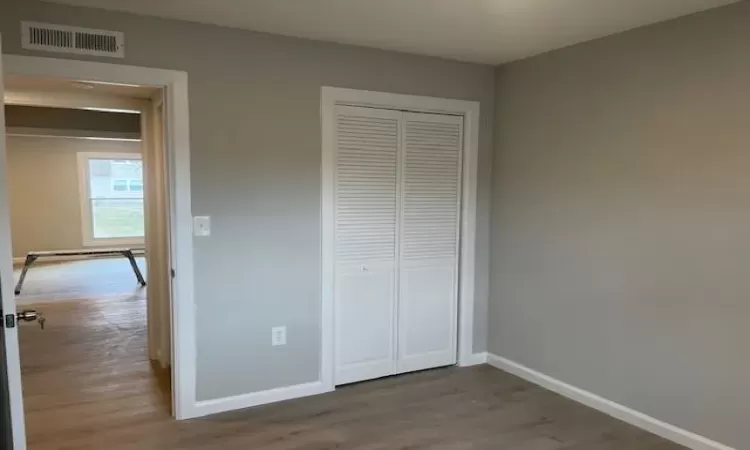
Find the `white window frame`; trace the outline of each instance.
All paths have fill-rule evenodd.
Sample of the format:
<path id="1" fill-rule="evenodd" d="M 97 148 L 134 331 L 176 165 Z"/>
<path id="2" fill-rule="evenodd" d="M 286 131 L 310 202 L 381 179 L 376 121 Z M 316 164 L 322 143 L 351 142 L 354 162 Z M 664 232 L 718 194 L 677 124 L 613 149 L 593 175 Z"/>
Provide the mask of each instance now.
<path id="1" fill-rule="evenodd" d="M 145 245 L 145 237 L 109 238 L 96 238 L 94 235 L 93 222 L 93 213 L 91 205 L 89 170 L 89 160 L 94 159 L 135 160 L 142 160 L 142 155 L 138 153 L 87 152 L 80 152 L 77 154 L 78 162 L 79 196 L 80 201 L 82 237 L 82 243 L 84 247 L 119 246 L 141 246 Z"/>

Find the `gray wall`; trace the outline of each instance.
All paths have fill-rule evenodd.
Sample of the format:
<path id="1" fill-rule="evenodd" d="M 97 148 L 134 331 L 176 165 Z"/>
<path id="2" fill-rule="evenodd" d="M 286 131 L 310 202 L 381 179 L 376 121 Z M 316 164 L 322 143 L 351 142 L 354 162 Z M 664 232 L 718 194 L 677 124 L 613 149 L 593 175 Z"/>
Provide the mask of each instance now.
<path id="1" fill-rule="evenodd" d="M 140 115 L 70 109 L 21 106 L 5 106 L 6 127 L 14 127 L 75 130 L 108 132 L 129 133 L 140 133 Z"/>
<path id="2" fill-rule="evenodd" d="M 6 141 L 9 186 L 13 255 L 18 258 L 24 257 L 29 251 L 40 250 L 44 251 L 78 249 L 84 249 L 82 231 L 81 208 L 79 189 L 77 152 L 141 153 L 140 142 L 111 141 L 23 136 L 9 136 Z"/>
<path id="3" fill-rule="evenodd" d="M 193 214 L 212 216 L 212 237 L 195 240 L 195 280 L 198 320 L 197 335 L 197 397 L 204 400 L 318 380 L 321 291 L 320 238 L 320 86 L 332 86 L 481 101 L 482 114 L 480 135 L 479 222 L 477 253 L 477 293 L 475 351 L 485 351 L 489 255 L 489 209 L 494 89 L 493 68 L 409 55 L 201 25 L 43 3 L 33 0 L 4 0 L 0 23 L 6 53 L 31 54 L 20 49 L 19 21 L 31 20 L 126 32 L 127 48 L 125 60 L 112 62 L 188 71 L 190 93 Z M 288 346 L 271 348 L 270 329 L 279 325 L 288 325 Z"/>
<path id="4" fill-rule="evenodd" d="M 748 356 L 750 297 L 750 1 L 561 50 L 498 68 L 496 90 L 496 148 L 493 173 L 491 285 L 489 351 L 657 418 L 740 449 L 750 448 L 747 426 L 750 415 L 750 360 Z"/>

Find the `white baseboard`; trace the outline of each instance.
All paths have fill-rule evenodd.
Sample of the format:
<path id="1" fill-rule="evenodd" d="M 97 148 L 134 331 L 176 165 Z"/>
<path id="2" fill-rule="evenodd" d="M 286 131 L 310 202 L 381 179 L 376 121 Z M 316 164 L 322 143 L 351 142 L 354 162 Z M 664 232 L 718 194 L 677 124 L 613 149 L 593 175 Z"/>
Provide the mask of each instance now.
<path id="1" fill-rule="evenodd" d="M 474 353 L 463 359 L 458 362 L 458 367 L 466 367 L 483 364 L 486 364 L 488 360 L 488 356 L 487 352 L 481 352 L 479 353 Z"/>
<path id="2" fill-rule="evenodd" d="M 223 412 L 241 409 L 298 398 L 326 393 L 332 391 L 331 387 L 326 386 L 320 381 L 279 388 L 214 400 L 200 401 L 196 402 L 195 407 L 190 416 L 190 418 L 200 417 Z"/>
<path id="3" fill-rule="evenodd" d="M 326 393 L 334 391 L 335 387 L 325 385 L 322 381 L 307 383 L 274 389 L 214 400 L 200 401 L 196 402 L 195 407 L 192 411 L 189 418 L 194 418 L 229 411 L 253 407 L 298 398 Z M 473 354 L 469 357 L 459 362 L 459 366 L 465 367 L 487 363 L 487 352 Z"/>
<path id="4" fill-rule="evenodd" d="M 507 372 L 597 410 L 637 427 L 694 450 L 736 450 L 712 440 L 659 420 L 637 411 L 561 381 L 510 360 L 488 353 L 488 364 Z"/>

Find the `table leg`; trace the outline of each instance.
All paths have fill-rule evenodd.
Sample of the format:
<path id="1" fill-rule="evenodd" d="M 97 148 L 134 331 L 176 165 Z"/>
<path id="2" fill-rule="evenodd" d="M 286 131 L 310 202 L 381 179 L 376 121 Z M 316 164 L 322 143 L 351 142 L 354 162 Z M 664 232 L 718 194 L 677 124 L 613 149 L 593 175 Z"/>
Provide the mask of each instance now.
<path id="1" fill-rule="evenodd" d="M 18 295 L 21 293 L 22 286 L 24 282 L 28 270 L 38 257 L 33 255 L 27 255 L 21 274 L 17 283 L 15 287 L 15 294 Z"/>
<path id="2" fill-rule="evenodd" d="M 129 261 L 138 281 L 141 286 L 146 286 L 146 283 L 133 255 L 132 251 L 128 250 L 123 252 L 123 256 L 125 256 Z"/>

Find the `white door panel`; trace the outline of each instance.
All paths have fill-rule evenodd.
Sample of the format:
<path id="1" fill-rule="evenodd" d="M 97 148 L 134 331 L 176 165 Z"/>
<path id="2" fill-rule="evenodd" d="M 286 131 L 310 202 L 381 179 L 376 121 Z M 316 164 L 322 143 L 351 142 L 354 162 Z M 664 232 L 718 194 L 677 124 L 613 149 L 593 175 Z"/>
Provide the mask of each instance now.
<path id="1" fill-rule="evenodd" d="M 406 372 L 454 364 L 457 359 L 457 287 L 463 121 L 461 117 L 432 114 L 405 113 L 398 111 L 339 106 L 336 110 L 335 155 L 335 262 L 334 272 L 336 385 Z"/>
<path id="2" fill-rule="evenodd" d="M 336 383 L 343 384 L 391 375 L 394 371 L 394 323 L 393 319 L 395 312 L 394 283 L 394 263 L 375 263 L 367 265 L 351 265 L 336 270 L 337 316 L 335 333 L 337 337 L 336 359 L 337 363 Z"/>
<path id="3" fill-rule="evenodd" d="M 21 450 L 25 449 L 25 435 L 18 335 L 18 327 L 14 320 L 11 328 L 6 321 L 7 316 L 15 317 L 16 304 L 13 286 L 13 275 L 9 210 L 8 206 L 7 177 L 7 164 L 5 144 L 4 93 L 2 77 L 3 73 L 2 58 L 0 57 L 0 297 L 2 314 L 0 318 L 0 396 L 0 449 Z M 0 55 L 2 47 L 0 36 Z"/>
<path id="4" fill-rule="evenodd" d="M 455 364 L 456 360 L 455 334 L 456 330 L 456 280 L 455 259 L 449 258 L 436 260 L 429 264 L 402 262 L 399 295 L 399 331 L 399 347 L 397 371 L 399 373 Z"/>
<path id="5" fill-rule="evenodd" d="M 399 142 L 400 112 L 340 106 L 336 108 L 334 207 L 335 211 L 335 259 L 334 280 L 336 363 L 335 384 L 344 384 L 393 374 L 395 367 L 395 278 L 397 207 L 397 162 Z"/>
<path id="6" fill-rule="evenodd" d="M 461 168 L 463 121 L 462 117 L 430 114 L 404 113 L 403 122 L 401 162 L 401 191 L 399 261 L 398 373 L 455 364 L 457 360 L 457 275 L 458 271 Z"/>

